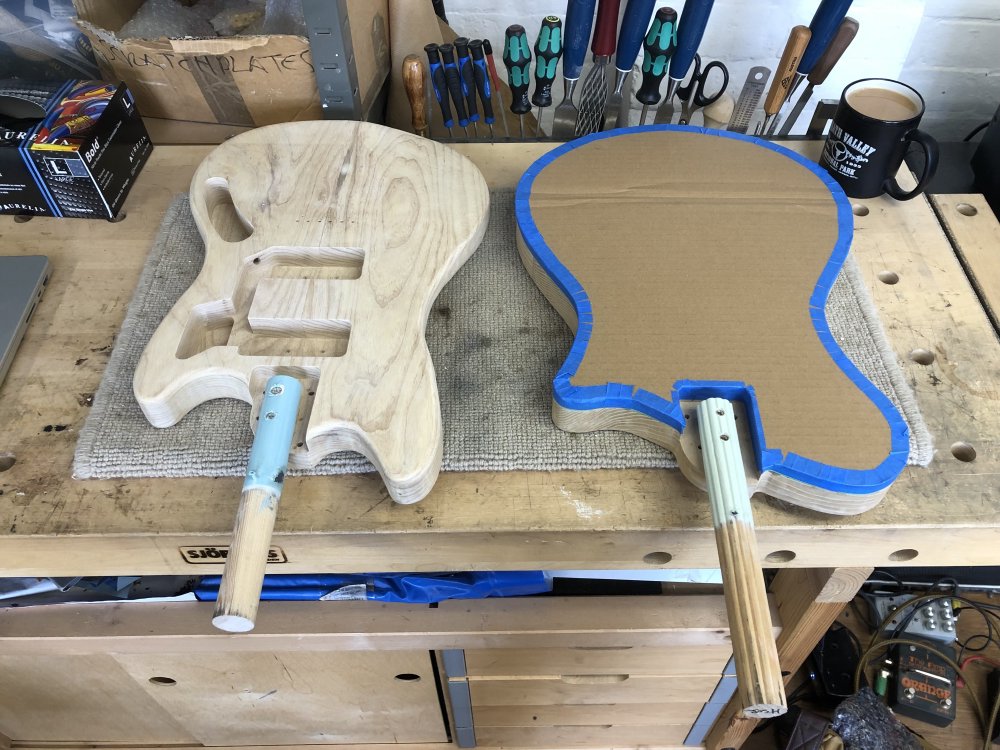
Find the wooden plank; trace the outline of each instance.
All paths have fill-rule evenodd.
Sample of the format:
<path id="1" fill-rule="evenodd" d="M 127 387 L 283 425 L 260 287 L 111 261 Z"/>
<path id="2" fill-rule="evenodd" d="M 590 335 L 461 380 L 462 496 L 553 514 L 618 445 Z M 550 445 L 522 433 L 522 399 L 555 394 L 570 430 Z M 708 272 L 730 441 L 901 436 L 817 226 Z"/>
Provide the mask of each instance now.
<path id="1" fill-rule="evenodd" d="M 691 647 L 720 649 L 728 647 L 725 607 L 721 595 L 673 597 L 556 597 L 442 602 L 439 607 L 369 602 L 262 602 L 255 631 L 234 638 L 211 627 L 212 603 L 120 603 L 44 606 L 0 609 L 0 653 L 34 655 L 125 653 L 132 654 L 254 652 L 301 649 L 312 652 L 333 651 L 469 648 L 540 648 L 576 646 L 600 648 L 624 643 L 670 649 Z"/>
<path id="2" fill-rule="evenodd" d="M 524 676 L 553 676 L 584 673 L 593 674 L 670 675 L 699 674 L 720 674 L 732 655 L 732 648 L 725 646 L 688 646 L 680 648 L 635 647 L 630 645 L 592 648 L 516 649 L 490 650 L 466 649 L 465 654 L 467 670 L 470 677 Z"/>
<path id="3" fill-rule="evenodd" d="M 690 728 L 688 724 L 653 727 L 642 726 L 638 727 L 619 726 L 585 727 L 565 726 L 548 728 L 494 727 L 476 728 L 477 747 L 528 748 L 571 748 L 596 747 L 608 750 L 640 746 L 649 750 L 663 749 L 682 750 L 682 744 Z"/>
<path id="4" fill-rule="evenodd" d="M 1000 242 L 1000 224 L 984 197 L 978 194 L 931 195 L 930 200 L 954 249 L 996 330 L 1000 333 Z"/>
<path id="5" fill-rule="evenodd" d="M 151 748 L 169 748 L 169 750 L 204 750 L 204 746 L 199 744 L 146 745 L 137 743 L 121 744 L 110 743 L 99 747 L 108 747 L 117 750 L 147 750 Z M 56 747 L 62 750 L 95 750 L 95 746 L 78 743 L 48 743 L 36 745 L 29 743 L 17 743 L 16 747 L 20 750 L 31 748 L 43 749 Z M 345 743 L 336 745 L 338 750 L 401 750 L 399 743 L 365 743 L 359 744 Z M 439 742 L 435 743 L 406 743 L 405 750 L 441 750 L 454 747 L 450 742 Z M 228 750 L 274 750 L 274 745 L 227 745 Z M 316 750 L 316 744 L 290 744 L 281 746 L 281 750 Z"/>
<path id="6" fill-rule="evenodd" d="M 479 727 L 546 727 L 569 726 L 598 726 L 610 724 L 618 727 L 627 726 L 658 726 L 666 724 L 693 724 L 705 704 L 692 702 L 670 702 L 672 703 L 626 704 L 552 705 L 548 704 L 507 706 L 477 706 L 474 710 L 475 724 L 478 732 Z"/>
<path id="7" fill-rule="evenodd" d="M 174 717 L 143 692 L 129 675 L 108 655 L 65 656 L 13 655 L 4 652 L 0 657 L 0 731 L 14 743 L 34 743 L 68 741 L 82 743 L 123 742 L 147 744 L 191 743 L 197 741 L 186 728 L 182 717 Z"/>
<path id="8" fill-rule="evenodd" d="M 226 544 L 240 479 L 75 481 L 69 476 L 75 442 L 158 223 L 172 196 L 184 190 L 208 147 L 158 147 L 126 202 L 127 218 L 119 223 L 35 218 L 23 225 L 0 216 L 0 239 L 7 254 L 49 254 L 54 268 L 52 280 L 0 393 L 0 453 L 16 462 L 0 475 L 0 529 L 5 551 L 5 575 L 92 575 L 220 572 L 221 566 L 193 567 L 180 558 L 179 545 Z M 791 509 L 770 500 L 754 503 L 760 553 L 775 567 L 830 567 L 849 559 L 858 564 L 991 565 L 1000 510 L 990 499 L 999 466 L 1000 414 L 993 406 L 1000 389 L 1000 374 L 989 365 L 998 346 L 994 332 L 939 224 L 923 197 L 902 204 L 884 198 L 860 201 L 853 249 L 939 449 L 930 469 L 908 469 L 879 506 L 860 517 L 836 519 Z M 648 470 L 574 472 L 447 473 L 441 476 L 431 495 L 415 507 L 395 508 L 373 475 L 288 480 L 275 542 L 290 552 L 290 563 L 268 572 L 484 569 L 714 567 L 718 561 L 707 499 L 676 472 Z M 549 144 L 456 145 L 485 171 L 492 186 L 509 186 Z M 909 359 L 912 350 L 945 348 L 930 367 Z M 951 445 L 967 441 L 978 453 L 971 463 L 952 456 Z M 942 535 L 963 539 L 961 545 L 941 545 Z M 819 144 L 795 145 L 814 158 Z M 898 275 L 896 285 L 878 280 L 887 271 Z"/>
<path id="9" fill-rule="evenodd" d="M 255 742 L 275 745 L 398 742 L 438 742 L 447 739 L 428 651 L 373 652 L 333 653 L 280 652 L 245 654 L 139 654 L 114 656 L 146 694 L 184 725 L 198 741 L 210 747 Z"/>
<path id="10" fill-rule="evenodd" d="M 479 706 L 570 705 L 642 704 L 655 703 L 706 703 L 719 681 L 720 675 L 692 675 L 668 677 L 621 675 L 566 675 L 562 678 L 502 679 L 470 680 L 474 716 Z"/>

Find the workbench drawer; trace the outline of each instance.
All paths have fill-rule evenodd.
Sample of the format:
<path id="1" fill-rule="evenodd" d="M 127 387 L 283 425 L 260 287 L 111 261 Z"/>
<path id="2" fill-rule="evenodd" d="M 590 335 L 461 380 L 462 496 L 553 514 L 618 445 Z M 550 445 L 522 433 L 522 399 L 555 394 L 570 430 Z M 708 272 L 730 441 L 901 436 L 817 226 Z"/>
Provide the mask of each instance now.
<path id="1" fill-rule="evenodd" d="M 469 685 L 474 717 L 478 707 L 492 706 L 649 704 L 666 703 L 690 703 L 694 708 L 693 720 L 697 712 L 708 699 L 720 680 L 720 674 L 712 674 L 677 677 L 617 675 L 566 675 L 554 678 L 524 679 L 469 679 Z"/>
<path id="2" fill-rule="evenodd" d="M 655 726 L 622 726 L 618 725 L 535 727 L 477 727 L 475 735 L 477 746 L 489 748 L 614 748 L 647 746 L 660 747 L 677 747 L 682 745 L 690 728 L 689 724 Z"/>
<path id="3" fill-rule="evenodd" d="M 266 651 L 257 652 L 213 653 L 145 653 L 39 656 L 0 656 L 0 734 L 25 745 L 50 742 L 168 744 L 219 746 L 446 742 L 447 736 L 429 651 L 342 652 Z"/>
<path id="4" fill-rule="evenodd" d="M 704 706 L 691 702 L 677 703 L 656 703 L 565 705 L 485 706 L 477 707 L 475 711 L 476 726 L 497 728 L 506 727 L 532 727 L 569 726 L 574 727 L 614 725 L 621 726 L 643 726 L 652 727 L 682 723 L 690 726 L 697 718 Z"/>
<path id="5" fill-rule="evenodd" d="M 674 647 L 647 647 L 623 645 L 619 646 L 536 649 L 472 649 L 464 651 L 468 677 L 532 676 L 591 675 L 677 675 L 720 674 L 732 654 L 731 648 L 725 645 Z"/>

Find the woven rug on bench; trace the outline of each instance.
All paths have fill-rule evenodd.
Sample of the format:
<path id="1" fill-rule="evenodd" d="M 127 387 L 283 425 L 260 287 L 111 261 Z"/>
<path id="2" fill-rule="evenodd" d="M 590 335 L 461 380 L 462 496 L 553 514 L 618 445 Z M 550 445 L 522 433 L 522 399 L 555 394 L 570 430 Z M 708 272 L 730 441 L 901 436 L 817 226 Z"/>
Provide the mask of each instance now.
<path id="1" fill-rule="evenodd" d="M 444 471 L 482 471 L 677 467 L 671 453 L 651 443 L 619 431 L 573 434 L 556 429 L 550 418 L 551 379 L 571 346 L 571 333 L 525 272 L 516 252 L 512 190 L 493 191 L 489 228 L 481 246 L 442 291 L 432 309 L 427 329 L 427 339 L 438 381 L 444 427 Z M 147 260 L 92 407 L 79 438 L 73 465 L 76 478 L 243 476 L 252 439 L 248 403 L 222 398 L 200 405 L 172 428 L 160 429 L 149 425 L 132 393 L 132 377 L 142 351 L 160 321 L 197 276 L 204 258 L 204 248 L 184 194 L 170 205 Z M 926 465 L 932 456 L 931 438 L 853 259 L 849 259 L 833 288 L 826 309 L 833 336 L 861 371 L 894 402 L 910 426 L 910 464 Z M 328 456 L 319 466 L 300 474 L 358 473 L 375 470 L 363 456 L 346 452 Z"/>

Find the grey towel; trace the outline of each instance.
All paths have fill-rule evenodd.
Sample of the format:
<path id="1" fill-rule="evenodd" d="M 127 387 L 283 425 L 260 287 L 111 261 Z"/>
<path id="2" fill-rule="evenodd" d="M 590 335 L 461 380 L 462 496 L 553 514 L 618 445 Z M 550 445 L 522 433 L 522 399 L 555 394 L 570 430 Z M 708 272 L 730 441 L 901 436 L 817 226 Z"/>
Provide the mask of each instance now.
<path id="1" fill-rule="evenodd" d="M 571 346 L 571 333 L 525 273 L 515 250 L 512 190 L 492 193 L 490 226 L 481 246 L 441 293 L 433 307 L 427 329 L 427 339 L 437 374 L 444 426 L 444 471 L 480 471 L 677 467 L 670 452 L 637 437 L 618 432 L 572 434 L 557 429 L 550 420 L 551 379 Z M 145 266 L 76 449 L 73 474 L 78 478 L 214 476 L 242 476 L 252 440 L 247 403 L 222 398 L 199 406 L 172 428 L 156 429 L 147 422 L 132 394 L 132 377 L 139 358 L 153 331 L 200 270 L 205 251 L 184 196 L 178 196 L 167 212 Z M 854 261 L 850 261 L 836 282 L 827 309 L 831 331 L 854 362 L 900 409 L 911 428 L 910 463 L 925 465 L 932 456 L 931 440 L 906 380 L 888 343 Z M 298 473 L 332 474 L 374 471 L 370 463 L 359 454 L 341 453 L 329 456 L 315 469 Z"/>

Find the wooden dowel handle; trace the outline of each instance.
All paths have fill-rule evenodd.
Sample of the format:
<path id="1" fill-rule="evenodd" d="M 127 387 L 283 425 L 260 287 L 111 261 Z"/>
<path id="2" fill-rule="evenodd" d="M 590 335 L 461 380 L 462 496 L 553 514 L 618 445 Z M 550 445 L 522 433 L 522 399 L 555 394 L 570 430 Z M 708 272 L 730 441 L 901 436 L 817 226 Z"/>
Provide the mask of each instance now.
<path id="1" fill-rule="evenodd" d="M 425 83 L 426 79 L 425 67 L 422 59 L 414 53 L 405 57 L 402 64 L 402 78 L 411 109 L 411 123 L 414 131 L 417 135 L 426 136 L 428 127 L 425 107 L 426 99 Z"/>
<path id="2" fill-rule="evenodd" d="M 767 115 L 772 115 L 779 112 L 791 86 L 799 63 L 811 37 L 811 32 L 808 26 L 796 25 L 791 31 L 787 42 L 772 80 L 772 84 L 765 99 L 764 110 Z"/>
<path id="3" fill-rule="evenodd" d="M 815 86 L 824 83 L 832 69 L 836 65 L 858 33 L 859 27 L 858 21 L 850 17 L 845 17 L 829 45 L 817 62 L 807 79 L 809 83 Z"/>
<path id="4" fill-rule="evenodd" d="M 737 691 L 745 716 L 755 717 L 777 716 L 787 711 L 784 686 L 758 554 L 748 488 L 732 404 L 725 399 L 711 398 L 700 402 L 698 409 L 698 421 L 705 471 L 715 530 L 738 683 Z"/>
<path id="5" fill-rule="evenodd" d="M 257 428 L 248 463 L 247 471 L 235 522 L 232 542 L 225 563 L 213 620 L 213 626 L 228 632 L 249 632 L 254 626 L 277 509 L 287 468 L 290 445 L 296 423 L 302 386 L 295 378 L 278 375 L 270 378 L 265 387 L 258 418 Z"/>
<path id="6" fill-rule="evenodd" d="M 226 561 L 212 623 L 215 627 L 228 632 L 248 632 L 254 627 L 280 494 L 264 488 L 250 488 L 242 492 L 235 522 L 232 541 Z"/>

